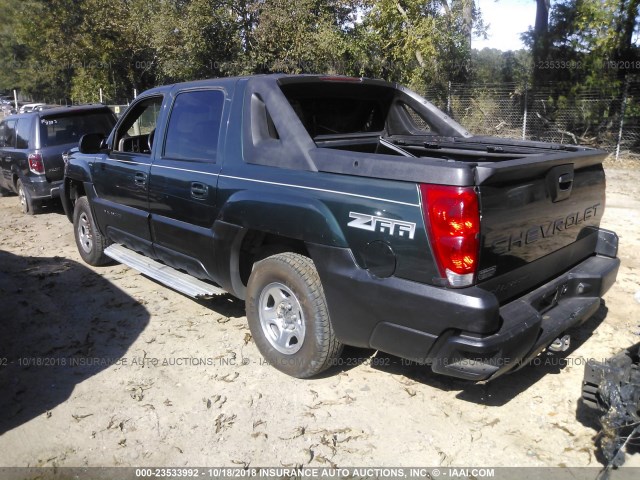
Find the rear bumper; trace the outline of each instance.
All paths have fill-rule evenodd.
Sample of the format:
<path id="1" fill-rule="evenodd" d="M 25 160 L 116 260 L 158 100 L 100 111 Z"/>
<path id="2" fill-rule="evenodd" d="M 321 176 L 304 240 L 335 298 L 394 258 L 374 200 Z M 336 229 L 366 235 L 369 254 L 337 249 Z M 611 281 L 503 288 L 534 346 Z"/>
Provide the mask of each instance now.
<path id="1" fill-rule="evenodd" d="M 429 364 L 434 372 L 475 381 L 492 379 L 525 363 L 537 355 L 567 330 L 582 323 L 598 310 L 601 297 L 615 282 L 620 262 L 615 256 L 617 237 L 612 233 L 608 236 L 610 248 L 605 252 L 599 251 L 559 276 L 521 297 L 501 306 L 494 294 L 480 288 L 446 289 L 392 277 L 384 279 L 374 277 L 356 265 L 350 250 L 309 244 L 309 251 L 314 259 L 323 283 L 333 327 L 339 340 L 348 345 L 372 348 L 424 364 Z"/>
<path id="2" fill-rule="evenodd" d="M 583 323 L 599 309 L 602 295 L 612 286 L 615 281 L 620 263 L 619 259 L 596 255 L 587 259 L 559 277 L 524 296 L 501 307 L 500 314 L 502 325 L 498 332 L 485 336 L 471 335 L 467 333 L 450 331 L 441 336 L 428 355 L 434 372 L 472 380 L 488 380 L 527 363 L 568 330 Z"/>
<path id="3" fill-rule="evenodd" d="M 60 189 L 63 182 L 62 180 L 54 181 L 48 181 L 45 177 L 29 177 L 28 181 L 24 182 L 25 188 L 27 188 L 30 195 L 33 200 L 44 200 L 48 199 L 59 198 L 60 194 Z"/>

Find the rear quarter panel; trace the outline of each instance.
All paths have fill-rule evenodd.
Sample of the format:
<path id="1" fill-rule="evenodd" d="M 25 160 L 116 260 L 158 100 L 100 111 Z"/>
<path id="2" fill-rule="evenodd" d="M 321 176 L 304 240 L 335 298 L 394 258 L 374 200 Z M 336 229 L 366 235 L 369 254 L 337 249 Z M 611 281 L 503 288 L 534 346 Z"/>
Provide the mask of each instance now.
<path id="1" fill-rule="evenodd" d="M 381 242 L 389 246 L 395 254 L 395 276 L 430 283 L 436 274 L 424 225 L 416 183 L 370 179 L 318 172 L 294 171 L 256 165 L 243 165 L 223 169 L 218 185 L 218 199 L 222 208 L 220 219 L 230 223 L 323 245 L 351 248 L 357 264 L 363 268 L 367 267 L 366 254 L 367 246 L 373 242 Z M 356 214 L 371 217 L 373 221 L 358 221 Z M 400 225 L 414 226 L 402 231 Z"/>

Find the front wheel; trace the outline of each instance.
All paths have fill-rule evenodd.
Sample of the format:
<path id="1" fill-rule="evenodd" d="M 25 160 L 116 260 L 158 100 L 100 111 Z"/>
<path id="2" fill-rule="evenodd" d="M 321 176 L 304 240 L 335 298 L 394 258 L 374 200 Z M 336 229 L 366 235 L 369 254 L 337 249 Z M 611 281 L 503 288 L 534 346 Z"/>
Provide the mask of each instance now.
<path id="1" fill-rule="evenodd" d="M 78 250 L 83 260 L 90 265 L 97 266 L 103 265 L 110 262 L 110 258 L 104 255 L 104 250 L 108 245 L 108 241 L 97 229 L 94 221 L 89 203 L 86 197 L 77 198 L 74 209 L 73 219 L 75 240 L 77 245 Z"/>
<path id="2" fill-rule="evenodd" d="M 302 255 L 291 253 L 281 253 L 266 258 L 256 263 L 250 276 L 247 288 L 247 315 L 249 326 L 258 349 L 270 365 L 287 374 L 299 378 L 307 378 L 315 375 L 330 367 L 339 356 L 342 350 L 342 344 L 336 340 L 331 323 L 322 285 L 318 273 L 312 260 Z"/>
<path id="3" fill-rule="evenodd" d="M 39 201 L 33 200 L 29 192 L 25 187 L 21 179 L 19 179 L 16 184 L 16 187 L 20 204 L 20 208 L 23 214 L 32 215 L 39 213 L 40 206 Z"/>

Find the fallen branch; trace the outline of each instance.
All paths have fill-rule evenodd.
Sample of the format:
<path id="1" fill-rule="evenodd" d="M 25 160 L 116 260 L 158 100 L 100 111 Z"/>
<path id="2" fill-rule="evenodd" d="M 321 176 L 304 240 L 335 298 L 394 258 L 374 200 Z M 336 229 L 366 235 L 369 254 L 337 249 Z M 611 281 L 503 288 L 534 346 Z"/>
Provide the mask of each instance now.
<path id="1" fill-rule="evenodd" d="M 557 125 L 542 116 L 539 112 L 535 112 L 535 114 L 539 119 L 543 121 L 546 127 L 554 128 L 556 132 L 571 137 L 574 143 L 575 144 L 579 144 L 578 139 L 584 143 L 588 143 L 588 139 L 585 138 L 579 135 L 577 135 L 569 131 L 560 129 Z"/>

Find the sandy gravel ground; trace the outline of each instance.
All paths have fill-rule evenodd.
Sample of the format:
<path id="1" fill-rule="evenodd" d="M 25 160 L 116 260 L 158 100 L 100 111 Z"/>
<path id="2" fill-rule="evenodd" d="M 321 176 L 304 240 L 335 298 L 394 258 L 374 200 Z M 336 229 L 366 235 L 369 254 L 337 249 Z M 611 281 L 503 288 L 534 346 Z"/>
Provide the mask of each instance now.
<path id="1" fill-rule="evenodd" d="M 603 359 L 640 340 L 640 303 L 633 298 L 640 289 L 640 170 L 608 170 L 608 202 L 603 226 L 619 232 L 622 264 L 617 283 L 606 297 L 606 306 L 574 334 L 572 347 L 564 358 L 544 357 L 540 363 L 486 385 L 475 385 L 433 375 L 427 368 L 402 365 L 398 359 L 365 350 L 347 349 L 343 365 L 314 380 L 296 381 L 263 364 L 249 333 L 242 303 L 228 296 L 209 302 L 196 302 L 120 265 L 96 268 L 84 264 L 77 253 L 71 225 L 58 207 L 32 218 L 19 214 L 16 197 L 0 198 L 0 364 L 0 457 L 0 466 L 458 466 L 599 466 L 594 440 L 593 418 L 578 409 L 585 358 Z M 640 465 L 637 454 L 628 457 L 627 465 Z"/>

